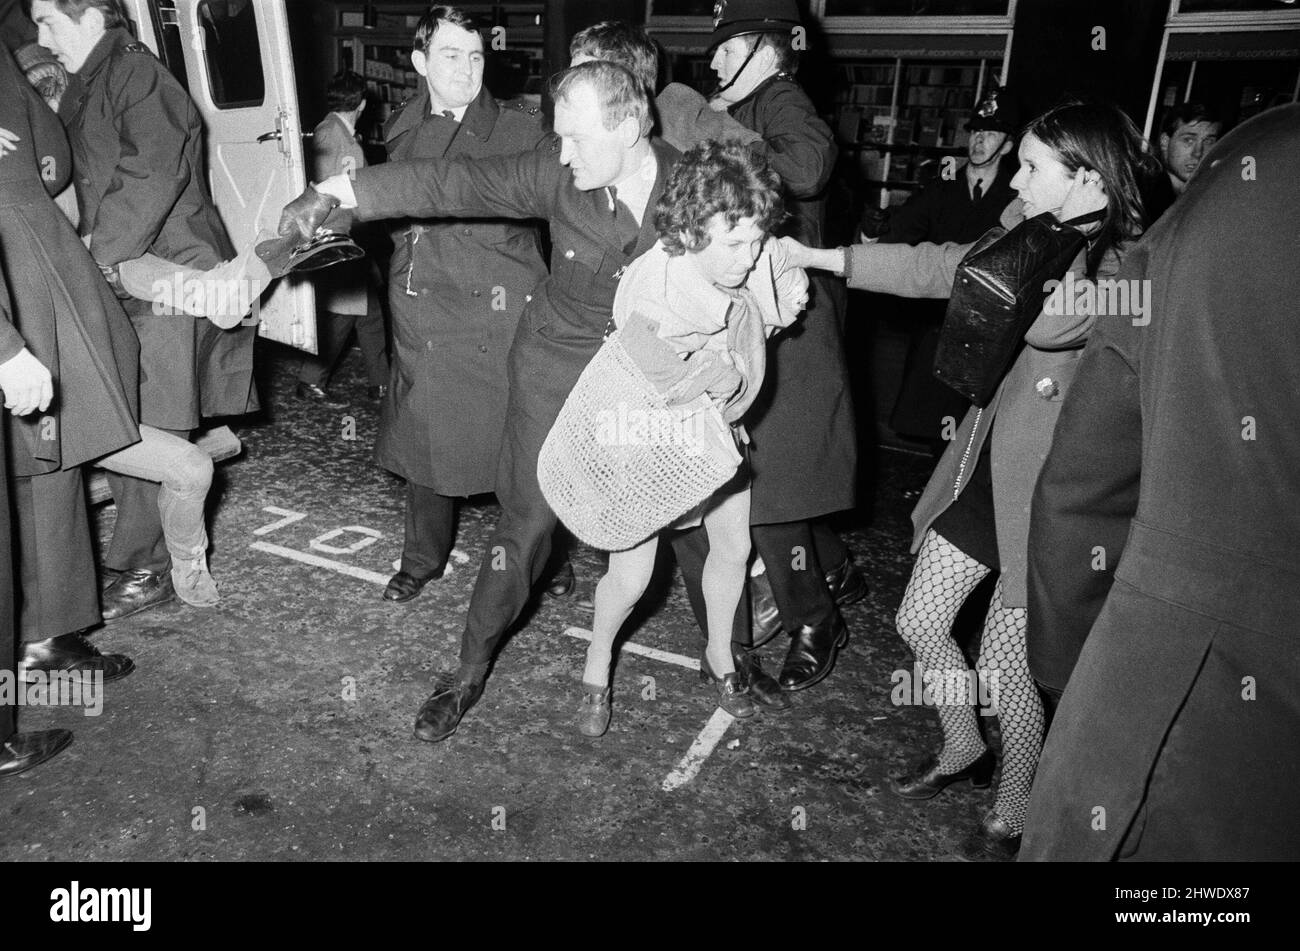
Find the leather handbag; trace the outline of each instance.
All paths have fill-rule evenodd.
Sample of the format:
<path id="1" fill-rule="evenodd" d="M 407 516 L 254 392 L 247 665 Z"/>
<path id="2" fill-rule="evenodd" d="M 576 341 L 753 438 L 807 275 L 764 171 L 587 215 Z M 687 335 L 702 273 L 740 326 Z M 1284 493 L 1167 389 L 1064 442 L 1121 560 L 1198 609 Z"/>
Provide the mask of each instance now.
<path id="1" fill-rule="evenodd" d="M 1086 242 L 1086 236 L 1076 226 L 1103 219 L 1103 209 L 1061 223 L 1050 212 L 1038 215 L 1009 230 L 995 225 L 974 244 L 959 264 L 939 341 L 933 374 L 979 408 L 987 406 L 1024 342 L 1025 333 L 1042 312 L 1049 282 L 1061 279 Z"/>

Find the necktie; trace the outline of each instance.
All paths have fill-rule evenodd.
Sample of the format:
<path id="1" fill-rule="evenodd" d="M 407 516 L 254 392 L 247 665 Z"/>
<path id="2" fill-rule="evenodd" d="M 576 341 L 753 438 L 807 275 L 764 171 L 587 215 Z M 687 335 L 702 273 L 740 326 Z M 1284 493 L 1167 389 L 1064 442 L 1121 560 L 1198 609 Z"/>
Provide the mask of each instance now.
<path id="1" fill-rule="evenodd" d="M 639 237 L 640 228 L 629 208 L 618 198 L 616 187 L 611 185 L 608 189 L 613 207 L 613 216 L 616 234 L 621 247 L 625 253 L 631 253 Z"/>
<path id="2" fill-rule="evenodd" d="M 455 113 L 451 110 L 442 110 L 441 115 L 454 121 L 455 119 Z"/>
<path id="3" fill-rule="evenodd" d="M 972 202 L 977 203 L 981 199 L 983 192 L 982 180 L 977 179 L 973 187 L 972 194 Z"/>

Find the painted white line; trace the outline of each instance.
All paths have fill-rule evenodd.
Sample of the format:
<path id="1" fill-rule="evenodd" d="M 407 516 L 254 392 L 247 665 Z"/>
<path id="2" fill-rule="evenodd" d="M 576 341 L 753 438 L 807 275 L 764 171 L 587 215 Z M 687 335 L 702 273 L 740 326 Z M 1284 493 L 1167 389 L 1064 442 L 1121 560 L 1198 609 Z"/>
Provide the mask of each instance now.
<path id="1" fill-rule="evenodd" d="M 389 580 L 389 576 L 350 565 L 331 559 L 281 546 L 259 541 L 251 543 L 249 548 L 298 561 L 302 563 L 335 571 L 357 579 L 367 581 L 385 587 Z"/>
<path id="2" fill-rule="evenodd" d="M 670 792 L 688 783 L 696 776 L 735 718 L 721 708 L 717 708 L 678 765 L 663 781 L 662 790 Z M 387 586 L 389 576 L 316 555 L 269 543 L 260 541 L 249 544 L 251 549 L 280 556 L 312 566 L 324 568 L 381 586 Z M 656 660 L 693 670 L 700 670 L 698 659 L 632 643 L 624 643 L 620 649 Z M 566 635 L 589 642 L 592 634 L 585 629 L 570 627 L 563 630 Z"/>
<path id="3" fill-rule="evenodd" d="M 700 670 L 700 665 L 698 659 L 639 645 L 631 642 L 625 642 L 618 650 L 637 654 L 663 662 L 694 670 Z M 562 632 L 566 635 L 590 642 L 592 638 L 591 631 L 575 627 L 569 627 Z"/>
<path id="4" fill-rule="evenodd" d="M 735 717 L 718 707 L 710 719 L 676 767 L 665 779 L 662 784 L 663 791 L 671 792 L 691 781 L 698 773 L 704 762 L 713 751 L 730 725 L 734 722 Z"/>

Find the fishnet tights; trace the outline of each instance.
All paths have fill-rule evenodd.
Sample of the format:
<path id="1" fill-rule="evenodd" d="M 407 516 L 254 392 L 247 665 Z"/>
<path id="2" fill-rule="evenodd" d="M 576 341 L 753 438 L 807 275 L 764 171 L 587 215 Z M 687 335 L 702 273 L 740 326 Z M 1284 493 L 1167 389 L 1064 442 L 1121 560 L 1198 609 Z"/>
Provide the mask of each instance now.
<path id="1" fill-rule="evenodd" d="M 926 534 L 897 615 L 898 632 L 913 651 L 923 670 L 938 673 L 941 679 L 935 683 L 936 703 L 945 743 L 938 759 L 941 772 L 958 772 L 978 759 L 985 749 L 967 687 L 970 676 L 964 656 L 950 632 L 961 605 L 990 570 L 931 530 Z M 1042 702 L 1028 670 L 1026 646 L 1026 609 L 1004 606 L 999 579 L 984 624 L 976 670 L 984 685 L 980 696 L 988 696 L 999 718 L 1004 756 L 993 810 L 1017 832 L 1022 830 L 1033 777 L 1042 745 L 1044 717 Z M 960 687 L 956 691 L 943 690 L 942 683 Z"/>

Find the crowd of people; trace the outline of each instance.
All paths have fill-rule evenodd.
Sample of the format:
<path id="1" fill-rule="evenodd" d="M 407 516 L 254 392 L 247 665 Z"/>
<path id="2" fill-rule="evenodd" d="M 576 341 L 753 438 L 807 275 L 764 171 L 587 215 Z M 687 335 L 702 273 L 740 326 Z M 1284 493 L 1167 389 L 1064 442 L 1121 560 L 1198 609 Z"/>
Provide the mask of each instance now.
<path id="1" fill-rule="evenodd" d="M 382 421 L 374 461 L 406 482 L 403 556 L 382 597 L 410 602 L 446 570 L 459 498 L 492 491 L 502 509 L 474 584 L 456 668 L 439 674 L 414 723 L 419 740 L 445 741 L 483 694 L 494 657 L 538 588 L 561 596 L 575 587 L 561 518 L 579 539 L 609 551 L 573 723 L 584 736 L 602 737 L 615 717 L 614 647 L 649 580 L 661 537 L 672 546 L 700 632 L 700 670 L 732 717 L 781 710 L 830 675 L 850 634 L 840 608 L 867 595 L 867 581 L 827 518 L 855 506 L 856 430 L 843 337 L 848 288 L 943 302 L 977 241 L 1043 218 L 1078 234 L 1078 251 L 1054 282 L 1080 291 L 1078 300 L 1040 295 L 990 399 L 973 403 L 931 376 L 945 324 L 941 309 L 920 310 L 895 421 L 934 448 L 937 464 L 913 511 L 915 562 L 896 625 L 934 691 L 943 745 L 889 785 L 904 800 L 929 800 L 957 782 L 997 786 L 990 810 L 962 847 L 975 858 L 1293 858 L 1300 853 L 1296 758 L 1300 708 L 1289 687 L 1300 670 L 1297 481 L 1297 270 L 1286 263 L 1300 234 L 1300 106 L 1279 106 L 1232 130 L 1198 103 L 1169 109 L 1153 143 L 1112 103 L 1067 101 L 1025 121 L 1007 89 L 990 90 L 970 120 L 967 163 L 917 192 L 851 247 L 825 248 L 826 196 L 838 153 L 832 134 L 797 80 L 800 19 L 794 0 L 733 0 L 719 8 L 710 45 L 716 88 L 659 87 L 659 49 L 641 27 L 611 20 L 581 30 L 549 88 L 555 114 L 494 98 L 483 83 L 484 39 L 463 11 L 433 5 L 414 32 L 412 65 L 425 82 L 383 130 L 390 161 L 367 167 L 354 139 L 365 83 L 346 71 L 330 82 L 330 115 L 315 130 L 315 183 L 283 210 L 278 237 L 235 253 L 203 183 L 202 124 L 185 91 L 131 34 L 119 0 L 34 0 L 29 22 L 15 0 L 1 0 L 0 131 L 1 388 L 4 392 L 12 566 L 1 563 L 6 665 L 16 616 L 21 670 L 125 677 L 133 664 L 87 641 L 89 630 L 180 596 L 197 607 L 217 603 L 201 513 L 212 462 L 189 441 L 202 418 L 253 411 L 252 329 L 217 308 L 164 306 L 132 275 L 220 270 L 264 283 L 285 272 L 286 249 L 375 221 L 394 236 L 387 285 L 392 345 L 386 356 L 374 274 L 364 261 L 321 272 L 321 356 L 302 365 L 298 396 L 327 403 L 329 369 L 355 326 Z M 672 445 L 651 452 L 600 437 L 616 391 L 674 422 Z M 99 590 L 84 502 L 84 468 L 109 468 L 119 518 Z M 67 731 L 18 732 L 9 705 L 0 710 L 0 777 L 38 765 L 70 742 Z M 985 578 L 996 577 L 973 668 L 952 633 L 959 609 Z M 971 675 L 990 687 L 1002 739 L 999 759 L 964 688 Z M 1078 305 L 1121 283 L 1146 303 L 1141 313 Z M 769 674 L 762 648 L 784 634 L 789 644 Z M 72 221 L 52 197 L 73 182 Z"/>

